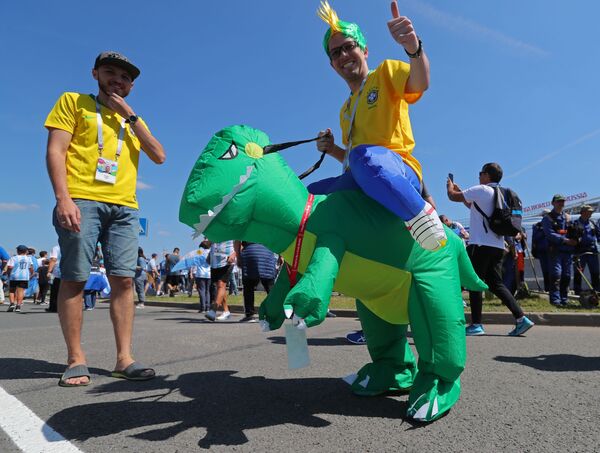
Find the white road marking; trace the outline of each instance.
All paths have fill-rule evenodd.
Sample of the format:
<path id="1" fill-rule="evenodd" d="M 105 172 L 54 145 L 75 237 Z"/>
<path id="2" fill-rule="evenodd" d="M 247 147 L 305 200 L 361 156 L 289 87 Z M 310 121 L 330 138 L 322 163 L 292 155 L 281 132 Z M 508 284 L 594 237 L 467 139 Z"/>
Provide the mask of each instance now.
<path id="1" fill-rule="evenodd" d="M 81 453 L 81 451 L 68 441 L 61 435 L 49 426 L 15 397 L 9 394 L 0 386 L 0 427 L 21 450 L 26 453 Z"/>

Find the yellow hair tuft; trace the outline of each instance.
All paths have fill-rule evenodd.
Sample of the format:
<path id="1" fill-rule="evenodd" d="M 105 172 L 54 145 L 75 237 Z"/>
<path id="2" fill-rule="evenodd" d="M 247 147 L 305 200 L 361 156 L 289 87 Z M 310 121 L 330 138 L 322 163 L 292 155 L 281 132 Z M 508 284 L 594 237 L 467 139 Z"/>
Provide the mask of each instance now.
<path id="1" fill-rule="evenodd" d="M 337 32 L 341 32 L 341 29 L 339 25 L 339 21 L 340 21 L 336 12 L 329 4 L 327 0 L 321 2 L 321 4 L 316 14 L 325 22 L 330 26 L 332 33 Z"/>

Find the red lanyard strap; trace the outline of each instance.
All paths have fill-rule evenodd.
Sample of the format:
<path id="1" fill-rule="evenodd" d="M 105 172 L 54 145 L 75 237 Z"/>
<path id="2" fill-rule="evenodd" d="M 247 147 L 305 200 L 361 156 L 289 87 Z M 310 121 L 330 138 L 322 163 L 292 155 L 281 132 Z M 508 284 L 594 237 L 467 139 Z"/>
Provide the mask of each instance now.
<path id="1" fill-rule="evenodd" d="M 291 269 L 289 265 L 286 264 L 286 270 L 287 270 L 290 282 L 290 287 L 295 287 L 297 277 L 300 255 L 307 221 L 311 212 L 314 199 L 314 194 L 309 194 L 304 210 L 297 234 L 296 242 Z"/>

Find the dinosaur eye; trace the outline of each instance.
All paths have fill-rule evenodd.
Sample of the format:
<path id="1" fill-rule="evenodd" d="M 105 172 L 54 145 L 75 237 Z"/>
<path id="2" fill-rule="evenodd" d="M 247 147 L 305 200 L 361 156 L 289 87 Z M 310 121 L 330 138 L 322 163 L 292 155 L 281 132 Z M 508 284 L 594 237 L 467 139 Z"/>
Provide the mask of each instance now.
<path id="1" fill-rule="evenodd" d="M 225 153 L 218 159 L 223 160 L 230 160 L 236 158 L 238 155 L 238 150 L 235 144 L 233 143 L 232 143 Z"/>

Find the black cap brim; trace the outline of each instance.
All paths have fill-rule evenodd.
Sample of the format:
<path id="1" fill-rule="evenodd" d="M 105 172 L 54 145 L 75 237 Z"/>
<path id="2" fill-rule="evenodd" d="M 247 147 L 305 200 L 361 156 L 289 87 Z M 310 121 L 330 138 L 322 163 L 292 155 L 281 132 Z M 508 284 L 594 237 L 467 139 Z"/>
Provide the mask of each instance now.
<path id="1" fill-rule="evenodd" d="M 108 57 L 104 58 L 95 65 L 94 69 L 99 69 L 97 68 L 103 65 L 112 65 L 120 67 L 128 72 L 131 76 L 133 81 L 140 75 L 141 71 L 134 65 L 121 59 Z"/>

